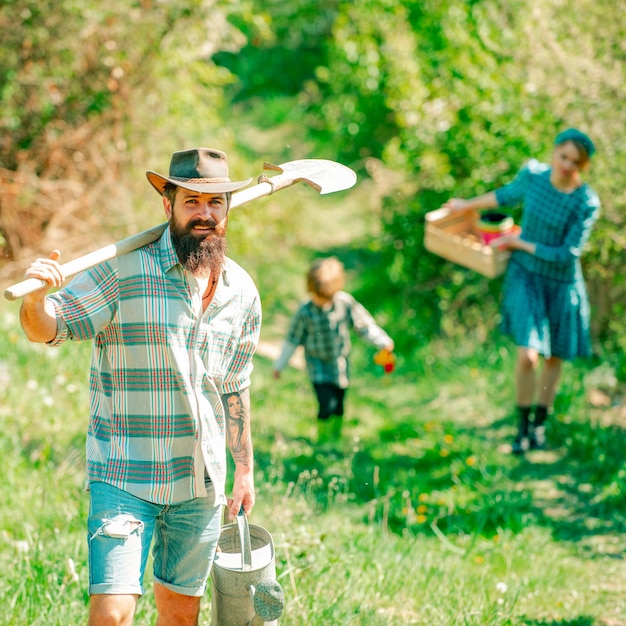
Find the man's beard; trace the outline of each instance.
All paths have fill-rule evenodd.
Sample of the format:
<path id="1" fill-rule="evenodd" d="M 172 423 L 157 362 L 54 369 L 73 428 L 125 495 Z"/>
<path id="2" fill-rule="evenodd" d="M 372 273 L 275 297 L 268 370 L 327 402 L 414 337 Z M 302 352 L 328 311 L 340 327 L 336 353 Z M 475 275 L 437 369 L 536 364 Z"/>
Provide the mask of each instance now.
<path id="1" fill-rule="evenodd" d="M 173 216 L 170 222 L 170 230 L 173 246 L 182 265 L 189 271 L 195 275 L 206 277 L 210 275 L 214 277 L 218 276 L 222 268 L 226 253 L 226 224 L 222 227 L 211 221 L 195 220 L 189 223 L 184 227 L 180 227 Z M 198 225 L 209 226 L 214 230 L 209 231 L 204 237 L 198 237 L 190 231 Z"/>

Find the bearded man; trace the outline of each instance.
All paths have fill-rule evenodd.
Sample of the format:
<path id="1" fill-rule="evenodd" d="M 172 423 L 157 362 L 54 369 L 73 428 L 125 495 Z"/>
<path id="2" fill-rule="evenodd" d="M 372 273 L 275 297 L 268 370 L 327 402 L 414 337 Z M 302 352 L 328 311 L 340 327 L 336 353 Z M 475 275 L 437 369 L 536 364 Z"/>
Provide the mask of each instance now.
<path id="1" fill-rule="evenodd" d="M 255 502 L 249 390 L 253 356 L 260 334 L 261 312 L 259 294 L 248 273 L 226 255 L 226 232 L 231 194 L 251 181 L 230 181 L 226 154 L 216 149 L 200 148 L 173 153 L 168 177 L 149 170 L 146 177 L 161 196 L 169 226 L 158 241 L 84 271 L 56 293 L 48 294 L 50 287 L 61 287 L 64 281 L 57 250 L 30 265 L 25 276 L 44 280 L 47 286 L 24 297 L 19 317 L 28 339 L 57 347 L 68 340 L 94 340 L 90 372 L 90 417 L 87 435 L 87 487 L 90 499 L 88 530 L 90 578 L 89 626 L 130 625 L 143 587 L 144 571 L 152 545 L 154 586 L 159 626 L 196 626 L 219 535 L 222 507 L 226 506 L 232 520 L 242 508 L 249 515 Z M 234 446 L 225 434 L 225 398 L 234 395 L 241 401 L 241 439 Z M 235 463 L 232 497 L 226 498 L 227 444 Z"/>

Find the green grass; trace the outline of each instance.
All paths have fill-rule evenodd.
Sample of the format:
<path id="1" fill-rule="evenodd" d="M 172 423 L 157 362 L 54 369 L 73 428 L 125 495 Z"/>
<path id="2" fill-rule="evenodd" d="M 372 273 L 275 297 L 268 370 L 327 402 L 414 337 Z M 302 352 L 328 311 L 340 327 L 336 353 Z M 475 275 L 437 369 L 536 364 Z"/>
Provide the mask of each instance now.
<path id="1" fill-rule="evenodd" d="M 371 363 L 372 349 L 357 342 L 354 356 L 355 376 L 347 397 L 348 412 L 339 442 L 318 446 L 313 395 L 303 372 L 290 368 L 279 382 L 271 378 L 271 360 L 258 355 L 252 393 L 258 500 L 251 522 L 266 527 L 275 538 L 277 574 L 287 596 L 283 625 L 498 624 L 559 625 L 626 624 L 625 502 L 623 408 L 593 408 L 587 398 L 595 371 L 573 366 L 566 367 L 557 418 L 549 431 L 550 450 L 515 459 L 505 449 L 515 428 L 510 415 L 512 353 L 505 342 L 475 346 L 469 338 L 453 346 L 442 340 L 414 353 L 401 355 L 397 372 L 387 376 Z M 3 506 L 0 510 L 0 624 L 61 626 L 86 622 L 88 577 L 85 536 L 87 499 L 83 491 L 84 437 L 88 411 L 86 379 L 90 347 L 81 343 L 54 350 L 29 344 L 18 329 L 16 304 L 3 304 L 5 339 L 0 347 L 0 400 Z M 156 615 L 150 592 L 140 602 L 136 624 L 153 624 Z M 210 623 L 210 597 L 207 593 L 200 624 Z"/>

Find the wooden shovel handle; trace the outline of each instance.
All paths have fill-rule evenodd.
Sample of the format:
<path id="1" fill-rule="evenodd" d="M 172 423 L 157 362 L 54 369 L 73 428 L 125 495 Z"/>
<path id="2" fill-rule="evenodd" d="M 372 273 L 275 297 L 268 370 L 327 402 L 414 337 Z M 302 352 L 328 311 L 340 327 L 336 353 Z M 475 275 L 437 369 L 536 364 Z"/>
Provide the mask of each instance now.
<path id="1" fill-rule="evenodd" d="M 82 271 L 120 255 L 125 254 L 153 242 L 161 236 L 168 224 L 163 223 L 115 243 L 108 245 L 61 265 L 62 270 L 66 278 L 70 277 Z M 8 300 L 15 300 L 45 286 L 46 282 L 39 279 L 29 278 L 6 289 L 5 296 Z"/>

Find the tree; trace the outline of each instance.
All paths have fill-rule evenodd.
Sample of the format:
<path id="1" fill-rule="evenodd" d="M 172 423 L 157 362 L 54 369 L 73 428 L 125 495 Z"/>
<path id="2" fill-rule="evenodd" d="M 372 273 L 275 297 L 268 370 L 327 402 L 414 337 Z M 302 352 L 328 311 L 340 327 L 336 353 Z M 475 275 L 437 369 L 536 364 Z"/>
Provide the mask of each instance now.
<path id="1" fill-rule="evenodd" d="M 94 239 L 135 224 L 137 212 L 132 210 L 129 190 L 154 161 L 153 145 L 159 145 L 159 163 L 169 158 L 169 148 L 178 149 L 182 139 L 202 128 L 222 128 L 218 112 L 224 81 L 231 79 L 209 61 L 216 49 L 237 45 L 238 32 L 227 24 L 225 9 L 211 1 L 199 0 L 161 3 L 114 0 L 107 2 L 64 0 L 13 0 L 0 5 L 0 26 L 3 32 L 0 50 L 0 238 L 6 258 L 21 259 L 46 251 L 62 239 L 65 252 L 93 247 Z"/>
<path id="2" fill-rule="evenodd" d="M 318 3 L 302 0 L 292 7 L 276 1 L 252 2 L 248 11 L 259 19 L 237 22 L 250 42 L 229 65 L 243 85 L 235 95 L 240 102 L 269 93 L 292 98 L 312 141 L 333 147 L 337 158 L 385 182 L 384 234 L 375 246 L 388 270 L 390 295 L 401 307 L 399 332 L 423 341 L 442 329 L 458 328 L 485 317 L 485 302 L 492 303 L 486 319 L 494 319 L 500 284 L 488 282 L 432 256 L 423 249 L 423 216 L 451 195 L 475 195 L 508 181 L 528 157 L 548 159 L 555 134 L 566 126 L 577 126 L 590 133 L 598 145 L 590 180 L 603 200 L 603 213 L 584 259 L 595 306 L 594 333 L 612 348 L 624 351 L 624 282 L 621 269 L 625 260 L 623 235 L 625 194 L 620 178 L 626 160 L 620 139 L 626 121 L 623 107 L 626 16 L 619 1 L 597 2 L 577 0 L 565 11 L 557 0 L 515 0 L 506 4 L 493 0 L 452 0 L 443 4 L 432 0 L 372 0 L 327 2 L 315 13 Z M 317 39 L 311 37 L 299 15 L 310 16 Z M 289 82 L 274 79 L 281 67 L 289 74 Z M 290 57 L 304 62 L 280 65 L 278 59 Z M 263 59 L 271 60 L 267 73 L 259 70 Z"/>

